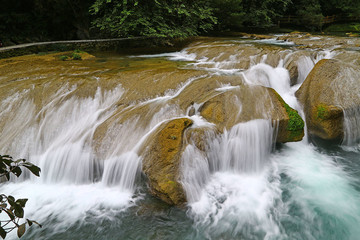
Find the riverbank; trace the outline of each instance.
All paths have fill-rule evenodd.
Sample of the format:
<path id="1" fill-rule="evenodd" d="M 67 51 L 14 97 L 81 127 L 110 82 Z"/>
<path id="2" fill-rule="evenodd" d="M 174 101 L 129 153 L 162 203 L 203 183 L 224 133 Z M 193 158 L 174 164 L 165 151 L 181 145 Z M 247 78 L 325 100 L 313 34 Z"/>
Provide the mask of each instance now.
<path id="1" fill-rule="evenodd" d="M 58 52 L 71 51 L 76 49 L 80 49 L 83 51 L 109 51 L 120 52 L 125 54 L 130 53 L 151 53 L 171 51 L 175 51 L 181 49 L 195 38 L 179 39 L 147 37 L 134 37 L 132 38 L 122 38 L 104 39 L 82 40 L 51 41 L 47 42 L 38 42 L 21 44 L 0 48 L 0 59 L 25 55 L 32 54 L 37 54 L 45 52 Z"/>

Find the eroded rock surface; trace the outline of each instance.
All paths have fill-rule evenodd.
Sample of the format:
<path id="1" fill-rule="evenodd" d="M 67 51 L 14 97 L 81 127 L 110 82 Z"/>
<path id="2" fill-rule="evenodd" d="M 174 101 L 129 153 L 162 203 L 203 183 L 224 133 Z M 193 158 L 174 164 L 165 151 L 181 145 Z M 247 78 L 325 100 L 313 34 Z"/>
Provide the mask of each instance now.
<path id="1" fill-rule="evenodd" d="M 273 89 L 260 86 L 245 86 L 245 85 L 238 88 L 234 88 L 233 90 L 224 92 L 212 98 L 204 103 L 200 110 L 200 113 L 202 117 L 215 124 L 220 131 L 226 129 L 228 130 L 238 123 L 245 122 L 256 119 L 269 119 L 273 120 L 274 124 L 278 124 L 277 142 L 281 142 L 300 141 L 304 135 L 304 123 L 303 121 L 296 111 L 289 107 L 277 93 Z"/>
<path id="2" fill-rule="evenodd" d="M 181 155 L 184 149 L 184 132 L 192 123 L 191 119 L 184 118 L 180 118 L 168 122 L 159 127 L 158 131 L 153 136 L 147 147 L 143 156 L 143 164 L 142 168 L 149 181 L 150 190 L 153 195 L 161 199 L 167 203 L 178 205 L 183 204 L 186 200 L 183 188 L 179 180 Z"/>
<path id="3" fill-rule="evenodd" d="M 344 129 L 343 125 L 344 119 L 343 110 L 358 108 L 360 105 L 360 97 L 359 93 L 360 85 L 360 73 L 359 68 L 354 65 L 345 63 L 334 59 L 329 60 L 322 60 L 318 62 L 310 73 L 301 87 L 296 93 L 296 95 L 304 108 L 309 133 L 323 139 L 330 140 L 342 139 L 344 136 Z"/>

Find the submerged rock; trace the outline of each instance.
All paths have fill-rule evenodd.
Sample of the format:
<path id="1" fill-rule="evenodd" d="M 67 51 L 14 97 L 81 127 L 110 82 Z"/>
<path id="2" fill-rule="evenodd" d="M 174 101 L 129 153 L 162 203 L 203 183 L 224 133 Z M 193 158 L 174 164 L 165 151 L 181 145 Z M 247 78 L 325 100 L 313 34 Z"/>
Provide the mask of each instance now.
<path id="1" fill-rule="evenodd" d="M 349 110 L 357 108 L 360 106 L 360 97 L 359 93 L 360 85 L 360 72 L 358 68 L 351 64 L 348 64 L 334 59 L 329 60 L 322 60 L 317 63 L 306 79 L 301 87 L 296 93 L 296 95 L 304 108 L 309 133 L 326 140 L 341 140 L 344 136 L 344 125 L 343 127 L 344 117 L 343 110 Z"/>
<path id="2" fill-rule="evenodd" d="M 153 136 L 150 142 L 144 146 L 148 145 L 144 151 L 142 168 L 149 181 L 150 190 L 152 194 L 169 204 L 176 205 L 180 205 L 186 201 L 184 190 L 179 180 L 181 155 L 184 149 L 184 131 L 194 122 L 187 118 L 182 118 L 178 119 L 172 120 L 160 126 L 158 130 Z"/>

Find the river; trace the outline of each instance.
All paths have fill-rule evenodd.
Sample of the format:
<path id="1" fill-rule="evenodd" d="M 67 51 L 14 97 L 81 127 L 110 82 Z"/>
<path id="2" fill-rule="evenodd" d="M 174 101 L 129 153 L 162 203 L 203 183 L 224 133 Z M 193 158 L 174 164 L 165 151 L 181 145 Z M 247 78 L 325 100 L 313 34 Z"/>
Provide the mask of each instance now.
<path id="1" fill-rule="evenodd" d="M 184 207 L 173 207 L 150 195 L 145 176 L 141 173 L 142 159 L 138 149 L 164 121 L 186 116 L 192 119 L 196 126 L 212 125 L 199 115 L 198 108 L 207 94 L 226 91 L 246 85 L 271 87 L 276 90 L 287 103 L 304 117 L 302 108 L 294 95 L 315 64 L 322 59 L 336 58 L 350 62 L 359 59 L 359 49 L 346 38 L 348 46 L 333 47 L 339 38 L 315 37 L 308 41 L 327 42 L 320 48 L 314 44 L 305 49 L 291 41 L 273 39 L 257 40 L 242 38 L 201 38 L 181 51 L 151 55 L 124 55 L 106 52 L 93 52 L 94 57 L 80 61 L 58 61 L 56 55 L 28 56 L 0 60 L 0 107 L 1 153 L 27 159 L 42 168 L 40 178 L 27 174 L 0 187 L 2 193 L 29 199 L 25 209 L 25 217 L 38 221 L 43 227 L 32 226 L 21 239 L 194 239 L 276 239 L 357 240 L 360 235 L 360 145 L 359 140 L 360 114 L 355 115 L 355 123 L 348 125 L 350 134 L 342 144 L 311 139 L 306 132 L 303 141 L 281 144 L 274 144 L 274 127 L 270 120 L 258 119 L 238 124 L 218 135 L 207 134 L 208 147 L 205 155 L 190 143 L 182 155 L 182 182 L 188 202 Z M 289 63 L 295 63 L 298 73 L 295 80 L 291 80 Z M 261 103 L 254 103 L 253 109 L 265 107 Z M 239 101 L 238 108 L 240 113 L 244 103 Z M 195 108 L 194 113 L 190 114 L 190 104 Z M 212 91 L 204 92 L 207 85 Z M 15 232 L 9 237 L 16 239 Z"/>

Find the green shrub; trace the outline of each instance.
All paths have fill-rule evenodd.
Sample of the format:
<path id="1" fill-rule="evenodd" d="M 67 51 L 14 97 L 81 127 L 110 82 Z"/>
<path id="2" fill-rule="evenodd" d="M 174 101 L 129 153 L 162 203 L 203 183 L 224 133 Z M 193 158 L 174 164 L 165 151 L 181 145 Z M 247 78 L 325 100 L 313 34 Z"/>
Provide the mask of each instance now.
<path id="1" fill-rule="evenodd" d="M 360 23 L 347 23 L 343 24 L 335 24 L 328 27 L 325 31 L 328 32 L 359 32 L 360 30 Z"/>
<path id="2" fill-rule="evenodd" d="M 66 61 L 69 57 L 65 55 L 63 55 L 58 58 L 62 61 Z"/>
<path id="3" fill-rule="evenodd" d="M 72 55 L 72 59 L 75 60 L 82 60 L 82 58 L 80 54 L 74 52 Z"/>
<path id="4" fill-rule="evenodd" d="M 19 238 L 25 233 L 26 229 L 26 225 L 33 226 L 31 225 L 35 224 L 41 227 L 41 225 L 35 221 L 27 219 L 26 218 L 23 224 L 19 224 L 20 219 L 24 219 L 24 209 L 28 199 L 15 199 L 12 195 L 7 195 L 0 193 L 0 213 L 1 217 L 0 226 L 0 236 L 4 240 L 8 233 L 16 229 L 17 229 L 17 234 Z M 39 177 L 41 169 L 35 165 L 23 159 L 14 160 L 11 156 L 7 155 L 0 155 L 0 178 L 4 178 L 9 181 L 10 179 L 10 175 L 12 174 L 19 178 L 23 171 L 22 168 L 26 168 L 33 174 Z"/>

